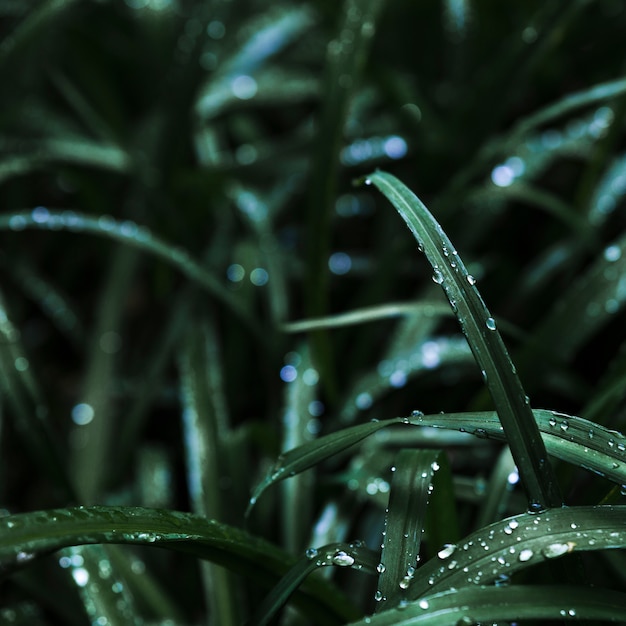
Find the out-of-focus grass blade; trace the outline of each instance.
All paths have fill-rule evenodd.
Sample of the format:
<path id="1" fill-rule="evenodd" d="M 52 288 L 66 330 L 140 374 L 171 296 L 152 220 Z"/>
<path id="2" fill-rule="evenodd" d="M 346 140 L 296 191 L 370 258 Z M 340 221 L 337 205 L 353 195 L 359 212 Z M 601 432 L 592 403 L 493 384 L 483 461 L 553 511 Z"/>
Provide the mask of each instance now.
<path id="1" fill-rule="evenodd" d="M 408 592 L 408 599 L 416 599 L 428 594 L 455 588 L 490 584 L 498 580 L 508 580 L 517 572 L 544 561 L 550 561 L 574 552 L 622 548 L 626 546 L 626 506 L 609 506 L 593 507 L 581 506 L 577 507 L 552 509 L 538 514 L 523 514 L 495 522 L 468 535 L 456 544 L 445 546 L 437 555 L 419 568 Z"/>
<path id="2" fill-rule="evenodd" d="M 312 440 L 318 427 L 317 416 L 321 411 L 321 404 L 317 398 L 317 384 L 319 376 L 312 364 L 308 348 L 303 345 L 297 352 L 300 358 L 295 368 L 295 379 L 286 384 L 283 420 L 283 439 L 281 449 L 286 452 Z M 311 472 L 296 477 L 282 485 L 283 492 L 282 505 L 282 525 L 283 547 L 291 553 L 300 551 L 303 547 L 311 521 L 313 505 L 313 485 Z"/>
<path id="3" fill-rule="evenodd" d="M 518 481 L 519 477 L 509 448 L 506 445 L 502 450 L 495 464 L 490 476 L 485 491 L 485 498 L 478 512 L 478 516 L 476 526 L 481 527 L 498 519 L 501 519 L 509 504 L 510 497 L 510 493 Z"/>
<path id="4" fill-rule="evenodd" d="M 188 328 L 180 356 L 181 392 L 183 407 L 183 427 L 189 492 L 193 512 L 211 519 L 222 519 L 224 506 L 219 487 L 223 479 L 224 455 L 222 440 L 228 433 L 228 420 L 220 374 L 221 364 L 219 355 L 217 334 L 211 321 L 199 320 Z M 228 626 L 240 623 L 240 619 L 234 584 L 230 572 L 212 563 L 201 563 L 207 607 L 216 623 Z"/>
<path id="5" fill-rule="evenodd" d="M 78 404 L 79 410 L 74 420 L 75 440 L 81 443 L 73 448 L 72 465 L 76 490 L 82 502 L 92 504 L 99 501 L 114 459 L 113 448 L 116 422 L 112 404 L 111 390 L 119 347 L 110 348 L 107 344 L 107 337 L 114 337 L 113 341 L 121 343 L 123 314 L 128 292 L 131 286 L 139 257 L 136 251 L 129 247 L 118 247 L 108 266 L 108 272 L 98 304 L 98 313 L 90 343 L 90 349 L 82 393 Z"/>
<path id="6" fill-rule="evenodd" d="M 396 605 L 405 595 L 414 577 L 418 564 L 421 541 L 425 525 L 426 510 L 430 494 L 433 488 L 432 481 L 435 473 L 439 468 L 438 459 L 441 453 L 439 450 L 413 450 L 407 449 L 399 452 L 392 480 L 380 564 L 378 569 L 380 573 L 376 595 L 377 611 Z"/>
<path id="7" fill-rule="evenodd" d="M 69 572 L 77 588 L 82 601 L 86 616 L 92 624 L 102 623 L 109 624 L 122 623 L 132 625 L 143 624 L 143 620 L 125 581 L 119 578 L 114 571 L 105 545 L 90 545 L 88 546 L 73 546 L 62 551 L 62 556 L 59 561 L 61 566 Z"/>
<path id="8" fill-rule="evenodd" d="M 0 182 L 19 175 L 23 175 L 56 162 L 67 163 L 90 167 L 95 167 L 116 172 L 125 172 L 129 170 L 131 162 L 129 156 L 119 146 L 91 141 L 85 138 L 79 137 L 71 139 L 43 138 L 29 150 L 22 143 L 21 150 L 12 153 L 10 157 L 0 159 Z"/>
<path id="9" fill-rule="evenodd" d="M 384 3 L 379 0 L 345 0 L 335 36 L 327 45 L 326 70 L 322 85 L 324 97 L 317 128 L 317 135 L 312 164 L 306 224 L 308 244 L 304 295 L 306 315 L 310 317 L 324 316 L 328 311 L 329 273 L 327 264 L 330 248 L 332 210 L 336 197 L 339 160 L 350 101 L 359 84 L 365 63 L 376 28 L 376 23 Z M 311 346 L 313 357 L 331 401 L 336 398 L 338 391 L 335 387 L 331 346 L 325 331 L 318 331 L 313 337 Z"/>
<path id="10" fill-rule="evenodd" d="M 596 332 L 613 318 L 615 314 L 623 308 L 626 297 L 626 236 L 622 236 L 604 249 L 602 253 L 584 275 L 574 281 L 569 290 L 561 296 L 552 311 L 544 317 L 528 342 L 527 347 L 521 355 L 520 360 L 533 358 L 533 362 L 540 362 L 548 356 L 553 360 L 566 361 Z M 535 374 L 542 371 L 540 367 L 535 369 Z"/>
<path id="11" fill-rule="evenodd" d="M 0 214 L 0 230 L 20 231 L 29 228 L 48 230 L 65 230 L 70 232 L 94 234 L 122 242 L 163 259 L 175 267 L 188 278 L 202 286 L 221 302 L 233 311 L 260 340 L 264 341 L 263 336 L 256 322 L 250 314 L 216 278 L 183 249 L 172 245 L 153 235 L 146 227 L 138 226 L 135 222 L 129 221 L 120 222 L 107 215 L 93 217 L 71 211 L 54 211 L 40 206 L 33 210 Z"/>
<path id="12" fill-rule="evenodd" d="M 159 547 L 190 554 L 199 558 L 210 560 L 266 586 L 279 579 L 293 563 L 293 559 L 278 548 L 237 528 L 188 513 L 136 507 L 111 507 L 96 506 L 46 510 L 3 517 L 0 521 L 0 570 L 5 576 L 38 558 L 69 546 L 105 543 L 138 545 Z M 295 600 L 318 623 L 338 624 L 355 617 L 338 598 L 337 593 L 322 581 L 311 579 L 299 590 Z"/>
<path id="13" fill-rule="evenodd" d="M 528 496 L 529 508 L 535 510 L 560 505 L 562 501 L 559 488 L 547 457 L 546 451 L 533 417 L 529 402 L 496 326 L 496 322 L 489 312 L 475 286 L 475 280 L 468 272 L 451 242 L 422 202 L 402 183 L 392 175 L 382 172 L 376 172 L 368 176 L 367 180 L 375 185 L 386 195 L 408 225 L 433 268 L 433 280 L 442 286 L 457 317 L 483 375 L 501 421 Z"/>
<path id="14" fill-rule="evenodd" d="M 354 622 L 349 626 L 449 626 L 453 624 L 460 626 L 486 623 L 513 622 L 532 620 L 551 621 L 592 620 L 612 622 L 621 622 L 626 608 L 626 594 L 610 590 L 558 585 L 544 586 L 522 586 L 465 588 L 427 596 L 416 602 L 404 604 L 389 611 Z"/>
<path id="15" fill-rule="evenodd" d="M 392 303 L 364 308 L 348 312 L 315 319 L 284 323 L 281 328 L 284 332 L 291 333 L 306 332 L 319 329 L 336 328 L 371 322 L 385 319 L 418 314 L 429 317 L 451 316 L 450 306 L 440 302 L 428 302 L 418 301 L 414 303 Z"/>
<path id="16" fill-rule="evenodd" d="M 374 370 L 366 373 L 358 379 L 349 390 L 339 417 L 343 423 L 353 421 L 360 411 L 367 410 L 385 393 L 405 386 L 412 377 L 447 365 L 458 364 L 474 365 L 473 355 L 464 337 L 458 336 L 429 337 L 414 344 L 408 343 L 397 347 L 392 345 Z M 419 318 L 415 324 L 419 325 Z"/>
<path id="17" fill-rule="evenodd" d="M 305 558 L 299 560 L 285 575 L 268 595 L 258 609 L 250 622 L 250 626 L 266 626 L 274 616 L 284 605 L 293 593 L 311 573 L 321 567 L 332 566 L 346 568 L 351 568 L 372 574 L 376 574 L 377 570 L 378 557 L 376 553 L 357 543 L 337 543 L 307 550 Z"/>
<path id="18" fill-rule="evenodd" d="M 15 428 L 36 466 L 47 475 L 53 478 L 64 499 L 72 501 L 76 499 L 76 492 L 60 447 L 55 440 L 48 421 L 48 411 L 32 371 L 32 366 L 22 345 L 19 332 L 12 322 L 5 307 L 4 299 L 0 291 L 0 390 L 13 412 Z"/>
<path id="19" fill-rule="evenodd" d="M 623 182 L 626 176 L 626 155 L 621 155 L 613 160 L 600 180 L 594 189 L 593 195 L 590 202 L 588 217 L 590 223 L 596 225 L 604 223 L 606 219 L 614 210 L 626 192 L 626 187 Z"/>
<path id="20" fill-rule="evenodd" d="M 307 443 L 281 454 L 273 465 L 265 479 L 254 489 L 246 515 L 248 515 L 259 497 L 268 487 L 279 481 L 297 474 L 349 448 L 378 430 L 387 426 L 404 422 L 404 418 L 396 418 L 382 422 L 371 422 L 347 428 Z"/>

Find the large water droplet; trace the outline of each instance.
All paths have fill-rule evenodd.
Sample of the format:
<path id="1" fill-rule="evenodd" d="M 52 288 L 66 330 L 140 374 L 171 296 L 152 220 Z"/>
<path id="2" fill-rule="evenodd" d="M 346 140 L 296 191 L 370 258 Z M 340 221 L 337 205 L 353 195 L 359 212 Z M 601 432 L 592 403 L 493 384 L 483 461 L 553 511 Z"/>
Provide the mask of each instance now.
<path id="1" fill-rule="evenodd" d="M 318 555 L 318 550 L 315 548 L 310 548 L 306 550 L 305 554 L 307 558 L 311 560 L 317 557 Z"/>
<path id="2" fill-rule="evenodd" d="M 441 271 L 437 268 L 435 268 L 433 272 L 432 279 L 436 284 L 442 284 L 444 281 L 444 277 Z"/>
<path id="3" fill-rule="evenodd" d="M 332 558 L 332 563 L 341 567 L 347 567 L 351 566 L 355 563 L 355 559 L 344 551 L 338 551 Z"/>
<path id="4" fill-rule="evenodd" d="M 493 331 L 495 331 L 497 327 L 495 321 L 493 317 L 490 317 L 486 319 L 485 324 L 488 330 Z"/>
<path id="5" fill-rule="evenodd" d="M 526 562 L 530 560 L 534 555 L 533 550 L 531 549 L 524 549 L 519 553 L 518 558 L 520 562 Z"/>
<path id="6" fill-rule="evenodd" d="M 575 545 L 573 542 L 569 542 L 565 543 L 554 543 L 549 545 L 542 549 L 542 554 L 547 558 L 556 558 L 561 556 L 567 553 L 572 551 Z"/>
<path id="7" fill-rule="evenodd" d="M 456 545 L 454 544 L 445 544 L 443 548 L 437 553 L 438 558 L 442 559 L 443 560 L 448 558 L 453 554 L 456 549 Z"/>

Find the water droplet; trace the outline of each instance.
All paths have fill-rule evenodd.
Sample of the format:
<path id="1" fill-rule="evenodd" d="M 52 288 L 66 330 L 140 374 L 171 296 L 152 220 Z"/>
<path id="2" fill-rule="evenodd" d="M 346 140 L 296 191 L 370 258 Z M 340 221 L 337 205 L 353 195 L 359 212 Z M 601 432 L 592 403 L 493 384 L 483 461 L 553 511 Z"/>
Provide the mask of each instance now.
<path id="1" fill-rule="evenodd" d="M 434 471 L 432 472 L 437 472 L 440 468 L 440 466 L 437 461 L 433 461 L 431 464 L 431 469 Z"/>
<path id="2" fill-rule="evenodd" d="M 368 185 L 372 185 L 372 183 L 371 179 L 367 178 L 366 178 L 364 182 L 364 184 L 370 186 Z"/>
<path id="3" fill-rule="evenodd" d="M 429 603 L 427 600 L 423 599 L 419 601 L 419 607 L 425 610 L 429 608 Z"/>
<path id="4" fill-rule="evenodd" d="M 493 331 L 495 331 L 497 327 L 495 321 L 493 317 L 490 317 L 486 319 L 485 324 L 488 330 Z"/>
<path id="5" fill-rule="evenodd" d="M 437 268 L 435 268 L 433 272 L 432 279 L 436 284 L 442 284 L 444 281 L 444 277 L 441 271 Z"/>
<path id="6" fill-rule="evenodd" d="M 411 413 L 411 417 L 416 418 L 425 416 L 423 415 L 425 414 L 421 411 L 417 410 L 413 410 Z"/>
<path id="7" fill-rule="evenodd" d="M 337 565 L 341 567 L 347 567 L 351 566 L 355 563 L 355 559 L 344 551 L 338 551 L 333 555 L 332 560 L 333 564 Z"/>
<path id="8" fill-rule="evenodd" d="M 379 590 L 378 589 L 375 593 L 374 598 L 376 602 L 379 602 L 383 600 L 383 595 L 381 591 Z"/>
<path id="9" fill-rule="evenodd" d="M 526 562 L 530 560 L 534 555 L 533 550 L 531 549 L 523 549 L 519 554 L 518 558 L 520 562 Z"/>
<path id="10" fill-rule="evenodd" d="M 315 548 L 310 548 L 306 550 L 305 555 L 308 559 L 312 560 L 318 556 L 318 550 Z"/>
<path id="11" fill-rule="evenodd" d="M 385 565 L 383 563 L 379 563 L 376 568 L 377 572 L 380 574 L 384 573 L 386 569 Z"/>
<path id="12" fill-rule="evenodd" d="M 399 586 L 401 589 L 405 590 L 409 587 L 411 582 L 411 578 L 407 576 L 404 576 L 402 580 L 400 581 Z"/>
<path id="13" fill-rule="evenodd" d="M 561 556 L 573 550 L 575 545 L 573 542 L 568 542 L 566 543 L 554 543 L 549 545 L 542 549 L 542 554 L 547 558 L 556 558 Z"/>
<path id="14" fill-rule="evenodd" d="M 473 286 L 474 285 L 475 285 L 477 281 L 476 281 L 475 277 L 470 274 L 468 274 L 466 278 L 468 283 Z"/>
<path id="15" fill-rule="evenodd" d="M 557 424 L 557 420 L 553 417 L 549 419 L 549 424 L 551 427 L 555 427 Z"/>
<path id="16" fill-rule="evenodd" d="M 454 544 L 445 544 L 443 548 L 437 553 L 438 558 L 442 559 L 443 560 L 448 558 L 453 554 L 456 549 L 456 545 Z"/>
<path id="17" fill-rule="evenodd" d="M 567 420 L 563 420 L 560 425 L 561 430 L 565 432 L 566 431 L 568 430 L 569 426 L 569 424 Z"/>

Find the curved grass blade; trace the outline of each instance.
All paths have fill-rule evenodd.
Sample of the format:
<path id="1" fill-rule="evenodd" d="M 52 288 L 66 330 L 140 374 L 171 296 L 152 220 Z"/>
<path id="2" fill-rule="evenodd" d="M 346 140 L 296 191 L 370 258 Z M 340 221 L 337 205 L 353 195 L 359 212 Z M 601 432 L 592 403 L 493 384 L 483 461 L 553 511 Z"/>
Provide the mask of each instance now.
<path id="1" fill-rule="evenodd" d="M 321 567 L 333 566 L 354 569 L 376 575 L 377 569 L 378 557 L 376 553 L 357 543 L 347 544 L 341 542 L 307 550 L 305 558 L 299 560 L 285 575 L 266 597 L 250 621 L 250 626 L 266 626 L 294 592 L 310 574 Z"/>
<path id="2" fill-rule="evenodd" d="M 442 286 L 457 317 L 483 375 L 501 421 L 528 497 L 529 509 L 537 510 L 562 505 L 562 496 L 547 457 L 546 451 L 533 417 L 529 402 L 496 326 L 496 322 L 489 312 L 476 288 L 474 279 L 470 276 L 449 239 L 422 202 L 400 181 L 388 173 L 375 172 L 366 179 L 384 193 L 404 219 L 433 268 L 433 279 Z"/>
<path id="3" fill-rule="evenodd" d="M 416 411 L 411 417 L 395 418 L 348 427 L 288 451 L 280 456 L 264 480 L 256 487 L 248 509 L 248 514 L 256 500 L 269 486 L 305 470 L 343 451 L 382 429 L 400 424 L 457 430 L 480 437 L 508 441 L 496 412 L 473 412 L 423 415 Z M 552 411 L 534 409 L 533 417 L 550 455 L 596 473 L 618 484 L 626 484 L 626 438 L 620 433 L 584 419 Z"/>
<path id="4" fill-rule="evenodd" d="M 198 558 L 209 560 L 266 586 L 279 579 L 292 564 L 293 559 L 275 546 L 240 529 L 189 513 L 136 507 L 113 507 L 96 506 L 46 510 L 7 516 L 0 519 L 0 573 L 7 575 L 27 565 L 37 558 L 69 546 L 108 543 L 159 547 L 190 554 Z M 296 600 L 318 623 L 340 624 L 355 617 L 339 593 L 321 580 L 312 579 L 297 593 Z"/>
<path id="5" fill-rule="evenodd" d="M 359 309 L 348 312 L 325 317 L 282 324 L 281 328 L 284 332 L 291 333 L 307 332 L 321 329 L 336 328 L 361 324 L 375 321 L 403 316 L 418 315 L 427 317 L 450 316 L 451 312 L 449 306 L 439 302 L 429 302 L 420 301 L 413 303 L 391 303 Z"/>
<path id="6" fill-rule="evenodd" d="M 413 579 L 418 563 L 422 535 L 425 525 L 426 511 L 430 495 L 433 489 L 432 481 L 435 473 L 439 468 L 438 460 L 441 454 L 441 450 L 415 450 L 407 449 L 399 452 L 392 481 L 379 569 L 380 575 L 376 594 L 377 612 L 389 606 L 395 606 L 404 596 Z"/>
<path id="7" fill-rule="evenodd" d="M 626 594 L 610 590 L 569 585 L 539 586 L 538 585 L 521 586 L 465 588 L 426 596 L 417 602 L 404 604 L 389 611 L 354 622 L 349 626 L 449 626 L 453 623 L 457 626 L 525 620 L 570 620 L 591 620 L 613 622 L 621 622 L 626 611 Z"/>
<path id="8" fill-rule="evenodd" d="M 266 341 L 257 323 L 250 314 L 216 278 L 199 263 L 192 258 L 184 249 L 174 246 L 155 236 L 145 227 L 140 226 L 131 221 L 118 221 L 108 215 L 93 217 L 71 211 L 50 210 L 43 207 L 38 207 L 31 211 L 23 211 L 0 214 L 0 230 L 20 231 L 29 228 L 47 230 L 61 230 L 78 233 L 90 233 L 124 243 L 162 259 L 177 269 L 188 278 L 203 287 L 217 299 L 231 309 L 248 328 L 252 330 L 259 340 Z"/>
<path id="9" fill-rule="evenodd" d="M 548 410 L 534 409 L 533 414 L 542 437 L 550 455 L 596 473 L 618 484 L 626 484 L 626 437 L 620 433 L 579 417 Z M 468 413 L 438 414 L 411 418 L 411 424 L 428 426 L 438 428 L 453 428 L 479 436 L 507 442 L 506 435 L 495 413 L 491 412 Z"/>
<path id="10" fill-rule="evenodd" d="M 550 561 L 575 552 L 611 549 L 620 549 L 626 547 L 626 506 L 603 506 L 595 507 L 582 506 L 570 508 L 564 507 L 536 514 L 527 513 L 501 520 L 468 535 L 455 545 L 447 546 L 418 570 L 408 592 L 409 599 L 416 599 L 428 594 L 444 591 L 449 589 L 490 584 L 498 580 L 509 580 L 515 573 L 545 561 Z"/>
<path id="11" fill-rule="evenodd" d="M 255 489 L 251 498 L 246 514 L 249 515 L 253 506 L 264 491 L 274 483 L 297 474 L 349 448 L 380 429 L 390 425 L 404 422 L 403 417 L 381 422 L 371 422 L 344 429 L 305 444 L 281 454 L 278 458 L 266 477 Z"/>

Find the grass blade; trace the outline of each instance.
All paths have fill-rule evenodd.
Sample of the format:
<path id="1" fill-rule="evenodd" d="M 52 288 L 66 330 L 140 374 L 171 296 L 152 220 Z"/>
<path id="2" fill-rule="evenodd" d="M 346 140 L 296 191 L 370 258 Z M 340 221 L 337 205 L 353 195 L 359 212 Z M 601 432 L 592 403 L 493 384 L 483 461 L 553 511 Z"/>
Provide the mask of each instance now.
<path id="1" fill-rule="evenodd" d="M 351 626 L 447 626 L 453 624 L 459 626 L 484 623 L 492 623 L 525 620 L 565 620 L 592 620 L 612 622 L 621 622 L 626 608 L 626 594 L 613 591 L 576 586 L 531 586 L 524 586 L 466 588 L 427 596 L 417 602 L 405 604 L 389 611 L 351 624 Z"/>
<path id="2" fill-rule="evenodd" d="M 417 567 L 429 496 L 432 490 L 432 481 L 435 473 L 439 468 L 438 459 L 442 453 L 438 450 L 403 450 L 398 454 L 396 468 L 392 481 L 381 558 L 379 583 L 375 598 L 378 602 L 377 611 L 397 604 L 403 598 L 413 579 Z"/>
<path id="3" fill-rule="evenodd" d="M 255 334 L 258 339 L 263 341 L 263 336 L 256 322 L 250 314 L 216 278 L 184 250 L 168 243 L 154 235 L 146 228 L 131 221 L 120 222 L 109 216 L 93 217 L 71 211 L 54 211 L 40 206 L 32 211 L 24 211 L 0 214 L 0 230 L 20 231 L 29 228 L 48 230 L 62 230 L 78 233 L 89 233 L 119 241 L 154 255 L 169 263 L 191 280 L 200 285 L 234 312 Z"/>
<path id="4" fill-rule="evenodd" d="M 265 586 L 279 579 L 293 563 L 293 559 L 271 544 L 240 529 L 188 513 L 136 507 L 113 507 L 95 506 L 45 510 L 8 516 L 0 519 L 0 572 L 7 575 L 27 565 L 37 558 L 69 546 L 105 543 L 160 547 L 193 555 L 224 566 Z M 311 580 L 297 593 L 296 602 L 320 623 L 339 624 L 355 616 L 342 605 L 327 584 L 318 580 Z"/>
<path id="5" fill-rule="evenodd" d="M 293 593 L 310 574 L 321 567 L 331 566 L 356 569 L 375 575 L 378 559 L 377 554 L 359 544 L 333 543 L 318 549 L 314 548 L 307 550 L 306 557 L 298 561 L 287 573 L 267 596 L 256 612 L 250 622 L 250 626 L 266 626 L 275 615 L 284 605 Z"/>
<path id="6" fill-rule="evenodd" d="M 252 508 L 258 499 L 267 488 L 279 481 L 297 474 L 335 455 L 348 449 L 373 433 L 392 424 L 403 423 L 403 418 L 397 418 L 378 422 L 371 422 L 344 429 L 305 444 L 281 454 L 272 467 L 263 481 L 257 485 L 253 492 L 246 515 L 250 514 Z"/>
<path id="7" fill-rule="evenodd" d="M 552 471 L 527 398 L 498 330 L 494 319 L 489 312 L 464 265 L 450 241 L 423 203 L 405 186 L 396 178 L 384 172 L 376 172 L 368 176 L 368 180 L 379 188 L 393 204 L 407 224 L 433 268 L 433 279 L 443 287 L 485 379 L 504 429 L 528 497 L 529 509 L 539 510 L 563 504 L 558 485 Z"/>
<path id="8" fill-rule="evenodd" d="M 623 548 L 626 544 L 626 506 L 608 506 L 594 507 L 580 506 L 569 508 L 565 507 L 538 514 L 527 513 L 501 520 L 468 535 L 456 544 L 448 547 L 426 563 L 419 569 L 408 592 L 409 599 L 416 599 L 425 595 L 450 589 L 490 584 L 499 579 L 509 580 L 515 573 L 541 562 L 551 561 L 575 552 Z"/>

